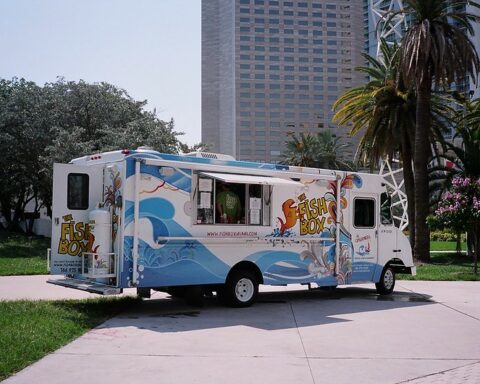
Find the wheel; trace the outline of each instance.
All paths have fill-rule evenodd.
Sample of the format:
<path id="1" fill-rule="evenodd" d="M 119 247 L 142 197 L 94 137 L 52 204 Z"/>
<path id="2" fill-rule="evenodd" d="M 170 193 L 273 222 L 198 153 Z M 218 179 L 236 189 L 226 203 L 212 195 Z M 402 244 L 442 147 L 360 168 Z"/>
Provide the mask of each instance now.
<path id="1" fill-rule="evenodd" d="M 393 269 L 389 266 L 385 266 L 383 270 L 381 275 L 380 280 L 376 285 L 377 292 L 382 295 L 385 295 L 390 294 L 393 292 L 395 284 L 395 273 Z"/>
<path id="2" fill-rule="evenodd" d="M 258 288 L 259 284 L 257 278 L 253 272 L 246 270 L 238 270 L 231 274 L 228 278 L 223 290 L 221 290 L 221 299 L 228 305 L 234 307 L 247 307 L 253 304 L 256 300 L 258 293 Z"/>

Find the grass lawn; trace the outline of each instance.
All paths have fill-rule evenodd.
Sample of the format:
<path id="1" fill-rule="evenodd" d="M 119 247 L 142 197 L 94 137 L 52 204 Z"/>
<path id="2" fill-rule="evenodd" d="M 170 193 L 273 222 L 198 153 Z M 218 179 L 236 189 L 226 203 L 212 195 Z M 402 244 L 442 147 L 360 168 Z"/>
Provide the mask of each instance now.
<path id="1" fill-rule="evenodd" d="M 47 261 L 46 251 L 50 246 L 50 239 L 46 238 L 34 238 L 30 239 L 23 235 L 19 234 L 0 231 L 0 276 L 17 275 L 47 274 Z"/>
<path id="2" fill-rule="evenodd" d="M 418 280 L 441 281 L 480 281 L 480 275 L 473 274 L 473 260 L 465 254 L 458 255 L 454 252 L 450 253 L 435 253 L 435 251 L 456 251 L 456 242 L 448 242 L 432 241 L 430 244 L 431 252 L 432 250 L 430 263 L 421 263 L 417 265 L 417 275 L 413 277 L 409 275 L 397 275 L 398 279 L 403 280 Z M 466 243 L 462 243 L 462 250 L 466 251 Z"/>
<path id="3" fill-rule="evenodd" d="M 428 263 L 421 263 L 417 265 L 417 276 L 405 275 L 397 275 L 397 278 L 401 280 L 419 280 L 442 281 L 480 281 L 480 274 L 475 275 L 473 272 L 473 260 L 464 254 L 458 255 L 455 253 L 431 253 L 431 261 Z M 453 243 L 453 250 L 455 250 L 455 243 Z"/>
<path id="4" fill-rule="evenodd" d="M 431 241 L 430 244 L 430 250 L 433 251 L 456 251 L 456 242 L 452 241 Z M 464 241 L 462 244 L 461 242 L 461 247 L 462 251 L 466 251 L 466 244 Z"/>
<path id="5" fill-rule="evenodd" d="M 54 301 L 0 301 L 0 381 L 71 341 L 111 317 L 138 304 L 141 300 L 131 297 L 122 298 L 106 298 L 82 300 Z"/>

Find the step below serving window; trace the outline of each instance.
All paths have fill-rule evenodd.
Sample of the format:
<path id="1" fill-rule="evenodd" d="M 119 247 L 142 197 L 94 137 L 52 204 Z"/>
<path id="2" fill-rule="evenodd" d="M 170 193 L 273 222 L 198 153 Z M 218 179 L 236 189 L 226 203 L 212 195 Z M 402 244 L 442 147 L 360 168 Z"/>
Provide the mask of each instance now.
<path id="1" fill-rule="evenodd" d="M 232 225 L 270 226 L 270 210 L 271 186 L 266 185 L 237 182 L 229 182 L 221 179 L 200 174 L 198 178 L 195 194 L 197 217 L 196 224 L 203 224 Z M 234 175 L 239 177 L 241 180 L 241 175 Z"/>

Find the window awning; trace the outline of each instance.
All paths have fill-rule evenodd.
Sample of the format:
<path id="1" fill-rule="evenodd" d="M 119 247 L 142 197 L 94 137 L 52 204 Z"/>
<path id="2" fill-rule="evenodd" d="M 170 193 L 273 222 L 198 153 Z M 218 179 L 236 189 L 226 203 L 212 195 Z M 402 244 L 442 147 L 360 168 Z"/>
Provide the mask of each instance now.
<path id="1" fill-rule="evenodd" d="M 231 183 L 255 184 L 262 185 L 288 185 L 293 186 L 295 185 L 302 186 L 302 184 L 293 180 L 274 177 L 260 176 L 247 175 L 231 174 L 220 173 L 200 172 L 201 175 L 210 177 L 224 182 Z"/>

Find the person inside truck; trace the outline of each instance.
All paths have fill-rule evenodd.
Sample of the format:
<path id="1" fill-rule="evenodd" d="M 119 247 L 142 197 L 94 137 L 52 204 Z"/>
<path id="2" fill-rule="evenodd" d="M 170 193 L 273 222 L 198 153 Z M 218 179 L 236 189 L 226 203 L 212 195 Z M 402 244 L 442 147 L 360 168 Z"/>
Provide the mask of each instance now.
<path id="1" fill-rule="evenodd" d="M 242 212 L 241 200 L 235 192 L 233 192 L 231 186 L 227 183 L 219 182 L 217 183 L 216 206 L 216 223 L 220 223 L 237 224 L 241 222 Z"/>

